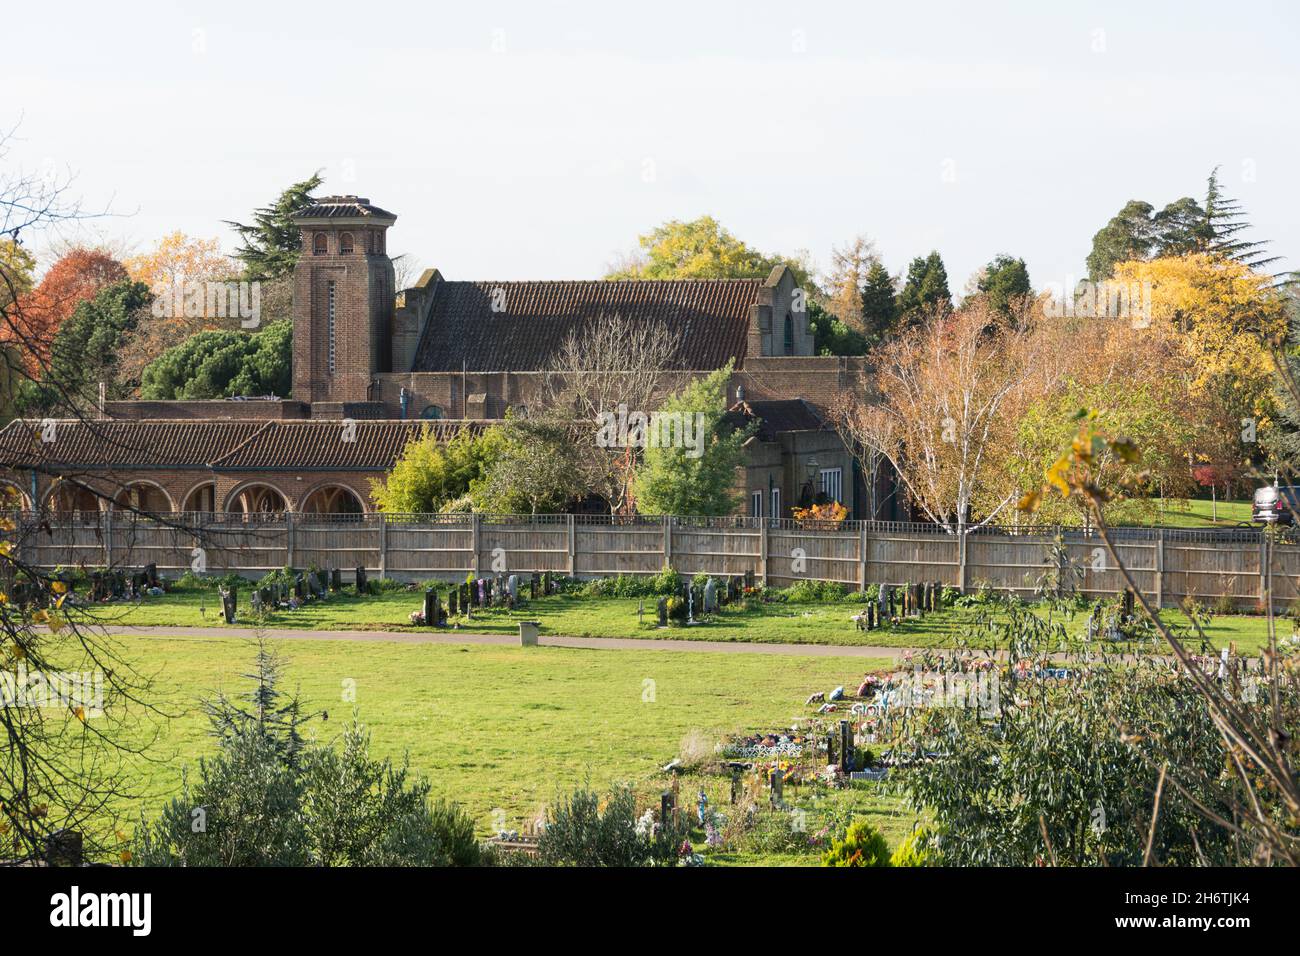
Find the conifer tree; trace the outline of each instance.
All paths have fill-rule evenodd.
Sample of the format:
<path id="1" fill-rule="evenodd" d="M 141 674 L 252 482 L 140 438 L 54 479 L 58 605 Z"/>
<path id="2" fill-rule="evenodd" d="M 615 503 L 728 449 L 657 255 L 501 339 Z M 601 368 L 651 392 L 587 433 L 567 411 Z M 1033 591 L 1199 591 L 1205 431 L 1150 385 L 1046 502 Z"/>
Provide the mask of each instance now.
<path id="1" fill-rule="evenodd" d="M 272 205 L 255 209 L 253 224 L 247 225 L 231 221 L 226 221 L 240 236 L 243 245 L 234 255 L 244 264 L 244 279 L 250 281 L 274 279 L 292 273 L 300 252 L 300 231 L 292 221 L 293 215 L 313 203 L 310 193 L 321 185 L 323 181 L 318 171 L 307 179 L 292 185 L 284 191 Z"/>

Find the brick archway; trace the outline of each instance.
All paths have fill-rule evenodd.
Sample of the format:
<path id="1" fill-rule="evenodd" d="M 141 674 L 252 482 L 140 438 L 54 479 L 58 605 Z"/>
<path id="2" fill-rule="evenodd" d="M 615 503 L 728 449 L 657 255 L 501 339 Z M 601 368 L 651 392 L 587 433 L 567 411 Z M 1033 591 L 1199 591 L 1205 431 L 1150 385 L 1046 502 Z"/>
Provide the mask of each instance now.
<path id="1" fill-rule="evenodd" d="M 126 510 L 147 513 L 168 513 L 176 510 L 170 494 L 160 485 L 150 480 L 138 479 L 126 483 L 113 497 L 113 509 L 118 510 Z"/>
<path id="2" fill-rule="evenodd" d="M 216 499 L 217 489 L 215 481 L 209 480 L 196 483 L 184 496 L 181 510 L 185 512 L 213 512 L 217 511 Z"/>
<path id="3" fill-rule="evenodd" d="M 365 501 L 349 486 L 337 483 L 324 483 L 313 488 L 301 497 L 298 512 L 305 514 L 330 515 L 361 515 L 366 513 Z"/>
<path id="4" fill-rule="evenodd" d="M 104 500 L 88 487 L 61 479 L 57 479 L 45 496 L 46 507 L 55 514 L 64 516 L 73 515 L 98 515 L 104 508 Z"/>
<path id="5" fill-rule="evenodd" d="M 291 510 L 287 496 L 273 485 L 258 480 L 241 484 L 231 491 L 226 499 L 224 512 L 248 515 L 257 514 L 282 514 Z"/>

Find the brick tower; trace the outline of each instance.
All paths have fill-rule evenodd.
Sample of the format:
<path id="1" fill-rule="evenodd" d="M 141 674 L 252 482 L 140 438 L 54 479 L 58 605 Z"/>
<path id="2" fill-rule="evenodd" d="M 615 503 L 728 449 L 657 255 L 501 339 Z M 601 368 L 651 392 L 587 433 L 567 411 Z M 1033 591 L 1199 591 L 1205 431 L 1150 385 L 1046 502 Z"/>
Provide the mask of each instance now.
<path id="1" fill-rule="evenodd" d="M 320 198 L 294 216 L 293 222 L 301 229 L 302 252 L 295 268 L 293 294 L 293 397 L 304 402 L 365 402 L 371 400 L 374 375 L 391 370 L 391 329 L 394 306 L 395 272 L 386 251 L 386 232 L 397 216 L 370 204 L 368 199 L 350 195 Z"/>

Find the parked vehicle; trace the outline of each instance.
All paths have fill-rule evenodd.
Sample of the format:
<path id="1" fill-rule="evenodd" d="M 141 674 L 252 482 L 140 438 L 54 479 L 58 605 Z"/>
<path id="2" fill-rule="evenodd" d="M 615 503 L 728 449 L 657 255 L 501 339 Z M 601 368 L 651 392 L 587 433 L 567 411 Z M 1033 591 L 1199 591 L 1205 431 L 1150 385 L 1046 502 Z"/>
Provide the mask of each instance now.
<path id="1" fill-rule="evenodd" d="M 1300 505 L 1300 486 L 1267 486 L 1256 490 L 1253 497 L 1252 518 L 1256 523 L 1286 525 L 1293 525 L 1295 511 Z"/>

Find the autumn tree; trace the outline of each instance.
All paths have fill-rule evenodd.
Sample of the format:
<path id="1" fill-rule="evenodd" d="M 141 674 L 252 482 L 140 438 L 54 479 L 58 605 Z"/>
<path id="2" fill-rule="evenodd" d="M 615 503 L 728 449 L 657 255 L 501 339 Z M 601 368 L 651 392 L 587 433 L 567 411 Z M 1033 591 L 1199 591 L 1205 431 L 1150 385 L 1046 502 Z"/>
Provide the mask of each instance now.
<path id="1" fill-rule="evenodd" d="M 72 247 L 58 258 L 28 295 L 23 314 L 29 329 L 26 345 L 26 366 L 30 375 L 38 377 L 49 356 L 49 347 L 60 329 L 80 303 L 94 299 L 103 289 L 128 278 L 128 273 L 122 264 L 109 253 L 99 248 Z"/>
<path id="2" fill-rule="evenodd" d="M 1010 324 L 982 301 L 952 313 L 940 299 L 907 330 L 877 353 L 876 371 L 857 393 L 844 399 L 837 416 L 847 446 L 856 449 L 866 471 L 871 464 L 864 455 L 881 455 L 892 466 L 917 510 L 952 533 L 993 521 L 1016 501 L 1016 484 L 997 472 L 994 451 L 1009 440 L 1027 384 L 1038 370 L 1025 348 L 1026 331 Z"/>
<path id="3" fill-rule="evenodd" d="M 123 379 L 138 382 L 142 378 L 145 367 L 167 349 L 199 332 L 229 326 L 229 318 L 210 314 L 207 306 L 206 283 L 225 282 L 233 278 L 233 262 L 221 252 L 219 240 L 190 237 L 179 230 L 164 236 L 147 252 L 130 257 L 123 263 L 132 280 L 144 284 L 154 296 L 153 306 L 146 320 L 138 323 L 124 344 L 119 362 Z"/>
<path id="4" fill-rule="evenodd" d="M 670 220 L 639 238 L 639 252 L 611 268 L 606 279 L 687 279 L 766 278 L 777 265 L 787 265 L 795 274 L 798 285 L 806 289 L 811 289 L 807 265 L 801 260 L 763 254 L 737 238 L 712 217 L 707 215 L 691 221 Z"/>
<path id="5" fill-rule="evenodd" d="M 1198 402 L 1222 402 L 1228 410 L 1227 419 L 1238 422 L 1233 434 L 1241 431 L 1244 419 L 1253 422 L 1256 434 L 1271 427 L 1276 416 L 1274 365 L 1268 344 L 1283 340 L 1287 330 L 1285 302 L 1268 276 L 1256 272 L 1243 263 L 1211 254 L 1199 254 L 1120 263 L 1115 266 L 1116 281 L 1150 287 L 1151 314 L 1147 319 L 1151 326 L 1170 334 L 1190 361 L 1186 370 L 1190 395 Z"/>
<path id="6" fill-rule="evenodd" d="M 880 264 L 879 256 L 872 241 L 864 235 L 859 235 L 843 245 L 832 247 L 831 265 L 824 279 L 824 303 L 826 310 L 851 329 L 863 334 L 866 329 L 864 318 L 864 290 L 872 267 Z"/>

